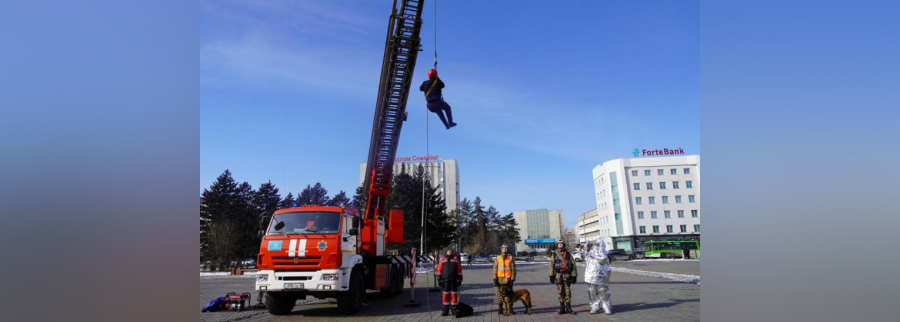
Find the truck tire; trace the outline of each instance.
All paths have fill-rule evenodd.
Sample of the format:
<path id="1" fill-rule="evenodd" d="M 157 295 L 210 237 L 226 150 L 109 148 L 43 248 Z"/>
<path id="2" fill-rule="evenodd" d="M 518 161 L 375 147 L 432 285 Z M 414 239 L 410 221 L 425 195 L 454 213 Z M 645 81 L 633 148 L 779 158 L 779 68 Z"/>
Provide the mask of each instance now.
<path id="1" fill-rule="evenodd" d="M 290 313 L 296 303 L 296 299 L 289 295 L 282 292 L 266 292 L 265 297 L 265 304 L 269 313 L 275 315 L 285 315 Z"/>
<path id="2" fill-rule="evenodd" d="M 365 295 L 365 288 L 362 274 L 356 269 L 351 272 L 351 277 L 349 283 L 349 289 L 337 299 L 338 308 L 347 314 L 353 314 L 358 313 L 361 308 L 361 303 Z"/>
<path id="3" fill-rule="evenodd" d="M 386 287 L 381 289 L 381 295 L 386 298 L 390 298 L 402 292 L 402 286 L 403 280 L 402 280 L 399 268 L 397 266 L 393 266 L 390 274 L 389 281 L 389 285 Z"/>

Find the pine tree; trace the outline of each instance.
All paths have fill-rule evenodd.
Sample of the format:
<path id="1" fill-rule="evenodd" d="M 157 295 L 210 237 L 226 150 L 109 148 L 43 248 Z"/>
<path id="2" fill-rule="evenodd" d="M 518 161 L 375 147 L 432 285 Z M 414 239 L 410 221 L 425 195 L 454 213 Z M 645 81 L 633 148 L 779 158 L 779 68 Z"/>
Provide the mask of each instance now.
<path id="1" fill-rule="evenodd" d="M 297 201 L 299 206 L 312 205 L 328 205 L 330 200 L 328 196 L 328 191 L 318 182 L 313 186 L 308 185 L 298 196 Z"/>
<path id="2" fill-rule="evenodd" d="M 239 185 L 233 179 L 230 171 L 226 169 L 209 188 L 202 193 L 200 214 L 201 218 L 201 258 L 215 261 L 218 266 L 222 266 L 233 260 L 240 260 L 241 256 L 246 256 L 252 240 L 248 237 L 256 232 L 251 228 L 255 225 L 256 214 L 252 207 L 253 189 L 245 182 Z"/>
<path id="3" fill-rule="evenodd" d="M 356 193 L 354 196 L 353 200 L 357 202 L 357 207 L 360 211 L 361 212 L 365 211 L 366 207 L 367 192 L 365 188 L 361 185 L 356 189 Z"/>
<path id="4" fill-rule="evenodd" d="M 342 190 L 337 194 L 330 200 L 329 205 L 338 207 L 349 206 L 350 200 L 346 195 L 345 191 Z"/>
<path id="5" fill-rule="evenodd" d="M 293 196 L 290 192 L 280 203 L 279 207 L 280 209 L 289 208 L 293 207 L 293 206 L 296 201 Z"/>
<path id="6" fill-rule="evenodd" d="M 254 195 L 253 204 L 256 211 L 260 214 L 259 221 L 259 228 L 264 229 L 275 210 L 277 210 L 282 201 L 277 187 L 269 181 L 261 185 Z"/>

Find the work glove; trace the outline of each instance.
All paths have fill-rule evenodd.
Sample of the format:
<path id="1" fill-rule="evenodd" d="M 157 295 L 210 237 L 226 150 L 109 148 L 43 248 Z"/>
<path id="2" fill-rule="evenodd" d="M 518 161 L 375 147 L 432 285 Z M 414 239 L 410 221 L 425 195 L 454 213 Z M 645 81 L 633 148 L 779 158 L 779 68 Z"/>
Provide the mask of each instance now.
<path id="1" fill-rule="evenodd" d="M 458 281 L 457 279 L 457 284 L 458 288 L 460 285 L 461 287 L 462 281 L 461 277 Z"/>
<path id="2" fill-rule="evenodd" d="M 440 283 L 441 285 L 444 284 L 444 280 L 442 278 L 438 278 L 439 285 Z"/>
<path id="3" fill-rule="evenodd" d="M 554 276 L 549 276 L 549 280 L 551 284 L 555 284 L 555 281 Z"/>
<path id="4" fill-rule="evenodd" d="M 571 284 L 576 284 L 577 280 L 577 277 L 570 277 L 569 280 Z"/>
<path id="5" fill-rule="evenodd" d="M 495 287 L 499 287 L 500 285 L 498 279 L 493 279 L 494 285 Z"/>

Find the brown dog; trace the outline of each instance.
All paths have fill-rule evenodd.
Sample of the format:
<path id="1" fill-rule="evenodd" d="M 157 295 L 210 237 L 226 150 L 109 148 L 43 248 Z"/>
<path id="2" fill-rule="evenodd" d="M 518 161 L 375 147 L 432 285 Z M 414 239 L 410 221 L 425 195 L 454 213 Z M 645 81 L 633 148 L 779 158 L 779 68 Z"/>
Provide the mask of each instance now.
<path id="1" fill-rule="evenodd" d="M 518 289 L 513 292 L 508 285 L 501 285 L 501 292 L 504 304 L 504 315 L 508 316 L 511 315 L 512 307 L 515 302 L 520 301 L 525 305 L 527 315 L 528 314 L 532 314 L 532 305 L 530 297 L 530 292 L 525 289 Z"/>

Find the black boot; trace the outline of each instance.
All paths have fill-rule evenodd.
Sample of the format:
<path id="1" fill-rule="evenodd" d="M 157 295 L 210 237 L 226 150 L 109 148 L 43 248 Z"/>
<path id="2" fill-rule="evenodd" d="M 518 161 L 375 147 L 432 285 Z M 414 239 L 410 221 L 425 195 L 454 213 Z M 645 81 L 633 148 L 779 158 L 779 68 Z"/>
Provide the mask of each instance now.
<path id="1" fill-rule="evenodd" d="M 449 305 L 444 305 L 442 311 L 441 316 L 447 316 L 449 312 Z"/>
<path id="2" fill-rule="evenodd" d="M 447 107 L 445 110 L 447 116 L 448 122 L 450 125 L 452 127 L 457 125 L 454 121 L 453 123 L 453 118 L 451 110 L 448 104 Z"/>
<path id="3" fill-rule="evenodd" d="M 560 302 L 560 309 L 558 313 L 559 314 L 561 315 L 566 313 L 566 311 L 565 302 Z"/>
<path id="4" fill-rule="evenodd" d="M 450 313 L 454 316 L 457 316 L 458 314 L 458 306 L 456 305 L 452 305 L 450 309 Z"/>
<path id="5" fill-rule="evenodd" d="M 576 314 L 578 314 L 571 308 L 571 304 L 570 302 L 566 302 L 566 309 L 567 313 L 575 315 Z"/>
<path id="6" fill-rule="evenodd" d="M 504 312 L 504 307 L 503 303 L 499 303 L 498 306 L 498 312 L 499 314 L 503 314 Z"/>

